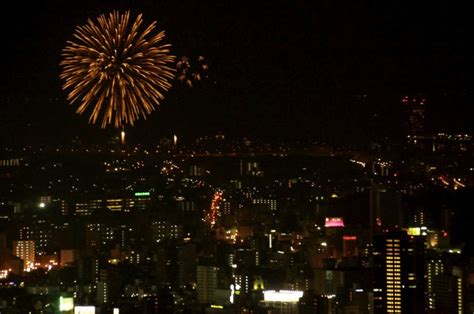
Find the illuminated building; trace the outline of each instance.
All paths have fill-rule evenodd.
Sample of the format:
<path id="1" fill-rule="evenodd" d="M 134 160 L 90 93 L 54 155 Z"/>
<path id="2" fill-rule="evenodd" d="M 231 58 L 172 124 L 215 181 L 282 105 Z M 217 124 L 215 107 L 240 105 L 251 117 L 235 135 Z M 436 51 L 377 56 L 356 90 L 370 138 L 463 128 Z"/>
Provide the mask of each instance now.
<path id="1" fill-rule="evenodd" d="M 464 313 L 463 306 L 463 286 L 462 273 L 459 268 L 454 268 L 452 273 L 438 275 L 433 278 L 433 311 L 436 313 L 455 313 L 462 314 Z"/>
<path id="2" fill-rule="evenodd" d="M 240 160 L 240 174 L 241 176 L 245 175 L 250 176 L 263 176 L 263 171 L 261 170 L 260 163 L 255 161 L 249 161 L 245 162 L 242 160 Z"/>
<path id="3" fill-rule="evenodd" d="M 197 266 L 197 284 L 196 289 L 198 302 L 202 304 L 210 304 L 214 302 L 214 295 L 216 288 L 217 290 L 218 276 L 219 268 L 212 266 Z"/>
<path id="4" fill-rule="evenodd" d="M 75 206 L 74 215 L 85 216 L 93 215 L 92 214 L 93 212 L 93 207 L 92 209 L 88 202 L 79 202 L 81 203 L 76 203 Z M 99 208 L 101 207 L 99 206 L 97 207 L 94 208 L 94 209 Z M 98 206 L 94 204 L 93 204 L 92 206 Z M 97 200 L 100 201 L 101 203 L 101 200 Z"/>
<path id="5" fill-rule="evenodd" d="M 99 304 L 106 303 L 109 301 L 109 288 L 107 272 L 106 270 L 101 270 L 99 276 L 99 280 L 97 283 L 97 301 Z"/>
<path id="6" fill-rule="evenodd" d="M 192 177 L 200 177 L 204 175 L 205 173 L 205 169 L 196 165 L 191 165 L 189 168 L 189 175 Z"/>
<path id="7" fill-rule="evenodd" d="M 75 203 L 74 215 L 87 216 L 91 215 L 95 212 L 99 210 L 108 210 L 114 212 L 129 212 L 132 210 L 145 210 L 150 202 L 151 200 L 149 192 L 136 192 L 132 198 L 120 198 L 100 199 L 96 199 L 85 201 Z M 67 204 L 64 204 L 63 214 L 67 213 Z"/>
<path id="8" fill-rule="evenodd" d="M 123 201 L 123 199 L 107 199 L 106 202 L 106 207 L 111 211 L 122 211 L 124 206 Z"/>
<path id="9" fill-rule="evenodd" d="M 35 242 L 31 240 L 20 240 L 18 241 L 13 241 L 13 249 L 14 255 L 18 257 L 23 260 L 23 270 L 27 271 L 31 269 L 33 266 L 35 262 Z"/>
<path id="10" fill-rule="evenodd" d="M 277 209 L 277 201 L 274 199 L 269 199 L 260 198 L 256 199 L 253 199 L 253 204 L 255 204 L 262 205 L 268 209 L 272 212 L 275 212 Z"/>
<path id="11" fill-rule="evenodd" d="M 50 205 L 52 201 L 52 197 L 50 196 L 40 196 L 39 201 L 39 205 L 44 204 L 44 206 L 46 206 Z"/>
<path id="12" fill-rule="evenodd" d="M 231 203 L 227 201 L 223 201 L 221 204 L 222 211 L 222 215 L 230 215 L 232 214 L 231 209 Z"/>
<path id="13" fill-rule="evenodd" d="M 110 241 L 114 240 L 114 231 L 113 229 L 102 224 L 94 223 L 85 225 L 85 233 L 86 247 L 92 248 L 95 247 L 99 247 L 105 245 Z"/>
<path id="14" fill-rule="evenodd" d="M 409 237 L 406 232 L 398 231 L 389 231 L 374 237 L 374 248 L 373 252 L 375 277 L 374 292 L 374 313 L 424 313 L 424 239 L 421 237 Z"/>
<path id="15" fill-rule="evenodd" d="M 196 206 L 195 202 L 191 201 L 186 201 L 185 199 L 184 201 L 180 201 L 178 204 L 180 210 L 184 212 L 194 211 L 196 210 Z"/>
<path id="16" fill-rule="evenodd" d="M 234 274 L 233 277 L 235 285 L 239 287 L 239 291 L 246 294 L 250 292 L 252 287 L 251 288 L 250 274 L 246 271 L 241 269 L 237 269 Z"/>
<path id="17" fill-rule="evenodd" d="M 173 224 L 169 222 L 165 221 L 153 221 L 151 225 L 152 238 L 154 242 L 158 242 L 164 239 L 178 239 L 182 238 L 183 234 L 182 227 L 181 225 Z"/>
<path id="18" fill-rule="evenodd" d="M 61 214 L 64 215 L 68 215 L 69 213 L 69 206 L 68 202 L 64 201 L 66 200 L 61 200 L 60 203 Z"/>
<path id="19" fill-rule="evenodd" d="M 0 162 L 0 166 L 7 167 L 19 166 L 20 164 L 20 159 L 16 158 L 17 159 L 1 159 Z"/>
<path id="20" fill-rule="evenodd" d="M 22 240 L 31 240 L 33 236 L 32 233 L 32 231 L 29 226 L 24 226 L 19 228 L 19 239 Z"/>
<path id="21" fill-rule="evenodd" d="M 45 254 L 51 243 L 53 232 L 53 225 L 45 220 L 39 220 L 32 223 L 27 226 L 22 226 L 19 231 L 19 240 L 33 240 L 35 243 L 35 253 L 40 255 Z"/>
<path id="22" fill-rule="evenodd" d="M 449 254 L 445 254 L 431 250 L 430 255 L 426 262 L 426 284 L 427 296 L 426 304 L 427 302 L 428 313 L 456 313 L 460 314 L 464 313 L 464 296 L 463 269 L 460 267 L 455 265 L 454 261 L 457 260 L 452 255 L 457 253 Z"/>

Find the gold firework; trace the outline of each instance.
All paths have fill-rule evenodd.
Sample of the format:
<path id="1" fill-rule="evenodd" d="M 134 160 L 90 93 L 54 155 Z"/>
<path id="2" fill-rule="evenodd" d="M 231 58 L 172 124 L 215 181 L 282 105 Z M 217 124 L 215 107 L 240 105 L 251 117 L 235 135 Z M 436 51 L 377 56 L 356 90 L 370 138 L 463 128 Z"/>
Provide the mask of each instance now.
<path id="1" fill-rule="evenodd" d="M 86 25 L 76 27 L 74 34 L 74 41 L 68 41 L 66 46 L 63 50 L 63 59 L 60 64 L 62 68 L 60 77 L 63 81 L 63 89 L 68 91 L 67 99 L 72 104 L 78 104 L 77 114 L 90 113 L 89 122 L 95 123 L 100 119 L 102 128 L 113 123 L 116 128 L 126 124 L 133 125 L 140 117 L 144 118 L 151 113 L 164 97 L 163 93 L 169 89 L 174 76 L 173 64 L 175 57 L 169 54 L 170 45 L 162 43 L 165 36 L 164 31 L 155 33 L 156 22 L 152 23 L 142 31 L 140 27 L 143 23 L 142 14 L 138 15 L 134 22 L 130 24 L 130 10 L 122 14 L 116 11 L 107 15 L 100 15 L 95 22 L 88 18 Z"/>

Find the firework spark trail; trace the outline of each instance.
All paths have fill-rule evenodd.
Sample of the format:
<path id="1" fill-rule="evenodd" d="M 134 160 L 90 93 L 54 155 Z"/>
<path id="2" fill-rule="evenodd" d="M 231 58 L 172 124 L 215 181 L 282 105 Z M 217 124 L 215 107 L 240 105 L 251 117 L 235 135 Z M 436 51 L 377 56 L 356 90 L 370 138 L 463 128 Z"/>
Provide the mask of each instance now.
<path id="1" fill-rule="evenodd" d="M 149 25 L 144 31 L 140 31 L 143 21 L 141 13 L 130 26 L 130 11 L 123 14 L 115 11 L 107 15 L 100 15 L 95 22 L 89 19 L 85 25 L 77 27 L 73 35 L 74 41 L 68 41 L 66 46 L 63 50 L 62 71 L 60 77 L 63 81 L 63 89 L 68 91 L 67 99 L 72 104 L 78 104 L 76 111 L 79 115 L 90 111 L 89 123 L 95 123 L 101 119 L 101 127 L 105 128 L 109 124 L 119 127 L 125 124 L 133 125 L 136 120 L 147 117 L 164 98 L 164 94 L 171 86 L 175 70 L 172 65 L 176 57 L 169 54 L 170 45 L 162 43 L 165 36 L 164 31 L 152 34 L 156 27 L 156 21 Z"/>

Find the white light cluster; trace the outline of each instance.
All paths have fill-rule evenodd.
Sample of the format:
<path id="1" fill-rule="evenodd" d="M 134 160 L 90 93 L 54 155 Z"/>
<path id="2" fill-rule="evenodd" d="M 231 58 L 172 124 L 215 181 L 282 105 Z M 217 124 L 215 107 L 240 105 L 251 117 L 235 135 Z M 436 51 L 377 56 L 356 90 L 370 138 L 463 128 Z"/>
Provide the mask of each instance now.
<path id="1" fill-rule="evenodd" d="M 75 306 L 74 309 L 74 314 L 95 314 L 95 306 Z"/>
<path id="2" fill-rule="evenodd" d="M 263 290 L 264 296 L 264 301 L 277 302 L 298 302 L 299 300 L 303 295 L 303 291 L 281 290 L 277 291 L 273 290 L 265 290 L 264 292 Z"/>

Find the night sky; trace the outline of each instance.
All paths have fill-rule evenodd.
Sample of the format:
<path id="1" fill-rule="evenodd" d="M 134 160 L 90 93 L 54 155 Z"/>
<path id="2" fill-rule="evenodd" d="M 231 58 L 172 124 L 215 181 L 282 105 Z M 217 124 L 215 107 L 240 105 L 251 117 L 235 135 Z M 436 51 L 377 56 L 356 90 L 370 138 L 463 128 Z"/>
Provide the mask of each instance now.
<path id="1" fill-rule="evenodd" d="M 185 138 L 221 132 L 232 137 L 291 138 L 313 138 L 336 143 L 355 143 L 404 134 L 400 100 L 403 95 L 423 94 L 427 98 L 426 127 L 427 132 L 472 132 L 473 124 L 473 64 L 472 33 L 469 29 L 470 9 L 452 1 L 373 1 L 260 1 L 260 5 L 243 1 L 192 1 L 43 1 L 32 4 L 19 1 L 12 2 L 2 18 L 3 56 L 1 60 L 0 115 L 1 140 L 6 144 L 35 142 L 46 143 L 67 143 L 77 136 L 86 143 L 104 139 L 116 130 L 87 125 L 87 117 L 78 116 L 67 102 L 58 77 L 61 52 L 67 39 L 71 39 L 75 26 L 84 24 L 86 20 L 115 9 L 131 9 L 134 14 L 142 12 L 147 23 L 158 20 L 158 27 L 165 30 L 173 53 L 178 56 L 205 57 L 210 67 L 208 78 L 190 89 L 177 84 L 167 94 L 166 101 L 147 119 L 128 131 L 136 142 L 156 141 L 161 137 L 176 133 Z"/>

